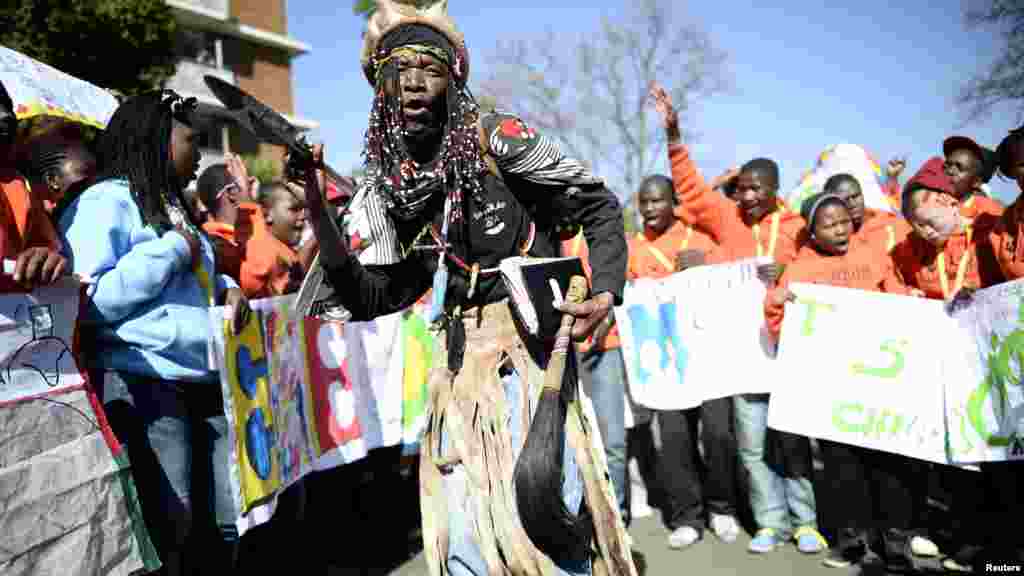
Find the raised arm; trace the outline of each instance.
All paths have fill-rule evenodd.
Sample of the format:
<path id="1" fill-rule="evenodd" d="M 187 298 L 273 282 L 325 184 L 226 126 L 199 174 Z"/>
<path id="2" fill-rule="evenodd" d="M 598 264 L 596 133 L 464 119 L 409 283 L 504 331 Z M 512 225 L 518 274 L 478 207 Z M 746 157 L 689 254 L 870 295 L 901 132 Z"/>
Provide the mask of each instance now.
<path id="1" fill-rule="evenodd" d="M 654 84 L 651 89 L 651 97 L 657 110 L 661 116 L 665 127 L 673 182 L 678 203 L 676 214 L 680 219 L 712 237 L 716 243 L 722 243 L 725 233 L 725 222 L 729 217 L 738 218 L 735 204 L 723 195 L 713 191 L 711 186 L 707 184 L 691 159 L 687 148 L 682 142 L 677 113 L 669 95 L 660 85 Z"/>
<path id="2" fill-rule="evenodd" d="M 313 151 L 313 162 L 304 168 L 307 205 L 315 234 L 320 247 L 320 263 L 340 302 L 350 312 L 354 321 L 364 321 L 399 311 L 412 305 L 431 287 L 431 271 L 423 257 L 414 255 L 393 264 L 379 265 L 363 265 L 349 249 L 348 243 L 328 209 L 321 192 L 323 188 L 323 173 L 316 168 L 322 164 L 323 152 L 322 146 L 316 145 Z"/>

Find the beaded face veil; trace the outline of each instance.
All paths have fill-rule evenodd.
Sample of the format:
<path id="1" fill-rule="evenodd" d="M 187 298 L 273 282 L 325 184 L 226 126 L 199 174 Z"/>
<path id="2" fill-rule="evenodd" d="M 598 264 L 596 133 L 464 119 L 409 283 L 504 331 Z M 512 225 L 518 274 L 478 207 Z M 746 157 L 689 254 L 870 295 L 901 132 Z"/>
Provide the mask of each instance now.
<path id="1" fill-rule="evenodd" d="M 405 221 L 420 215 L 431 199 L 443 193 L 450 204 L 448 223 L 454 224 L 462 219 L 464 194 L 480 197 L 482 191 L 479 175 L 487 168 L 480 154 L 475 124 L 479 110 L 459 71 L 464 69 L 460 62 L 461 56 L 444 35 L 428 25 L 406 24 L 395 28 L 382 38 L 371 61 L 375 86 L 375 97 L 364 142 L 364 154 L 368 173 L 375 181 L 384 198 L 389 210 L 398 220 Z M 411 156 L 405 137 L 397 59 L 404 54 L 425 54 L 436 58 L 449 69 L 449 82 L 443 97 L 445 101 L 440 150 L 435 160 L 425 164 L 417 163 Z"/>

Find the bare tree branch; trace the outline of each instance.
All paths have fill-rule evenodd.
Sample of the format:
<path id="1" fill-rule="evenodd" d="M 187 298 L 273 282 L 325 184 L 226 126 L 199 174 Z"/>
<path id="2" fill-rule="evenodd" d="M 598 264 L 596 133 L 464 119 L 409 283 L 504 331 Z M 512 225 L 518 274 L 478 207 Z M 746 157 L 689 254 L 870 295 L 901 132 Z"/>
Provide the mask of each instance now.
<path id="1" fill-rule="evenodd" d="M 1024 0 L 966 0 L 964 13 L 966 28 L 971 29 L 985 28 L 999 30 L 1003 43 L 1002 53 L 988 69 L 972 76 L 961 88 L 955 100 L 962 111 L 963 119 L 961 126 L 989 117 L 996 107 L 1007 104 L 1015 109 L 1018 122 L 1024 118 Z"/>
<path id="2" fill-rule="evenodd" d="M 583 39 L 572 40 L 549 33 L 541 43 L 502 39 L 487 63 L 491 74 L 481 85 L 482 92 L 559 142 L 567 152 L 590 164 L 627 203 L 640 180 L 652 171 L 665 155 L 665 136 L 646 100 L 649 87 L 655 80 L 668 88 L 680 113 L 685 114 L 690 104 L 731 88 L 727 70 L 728 58 L 702 29 L 677 17 L 673 0 L 636 0 L 624 3 L 623 17 L 602 21 L 598 31 Z M 697 135 L 687 130 L 683 138 L 691 141 Z"/>

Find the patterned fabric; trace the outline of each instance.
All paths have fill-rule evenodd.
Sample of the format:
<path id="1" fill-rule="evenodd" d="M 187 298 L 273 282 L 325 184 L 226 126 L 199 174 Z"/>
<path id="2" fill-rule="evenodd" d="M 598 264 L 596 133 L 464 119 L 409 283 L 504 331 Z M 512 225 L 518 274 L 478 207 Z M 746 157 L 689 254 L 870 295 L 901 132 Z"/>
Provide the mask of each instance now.
<path id="1" fill-rule="evenodd" d="M 494 160 L 499 171 L 503 177 L 517 177 L 529 182 L 547 186 L 566 187 L 566 193 L 571 195 L 573 186 L 602 184 L 602 180 L 593 175 L 581 162 L 564 154 L 553 139 L 537 132 L 515 115 L 497 112 L 482 117 L 479 122 L 485 136 L 488 156 Z M 368 252 L 372 253 L 364 263 L 383 264 L 396 263 L 402 259 L 394 220 L 388 215 L 386 193 L 373 178 L 366 178 L 360 186 L 352 203 L 351 209 L 355 217 L 367 221 L 372 242 Z"/>

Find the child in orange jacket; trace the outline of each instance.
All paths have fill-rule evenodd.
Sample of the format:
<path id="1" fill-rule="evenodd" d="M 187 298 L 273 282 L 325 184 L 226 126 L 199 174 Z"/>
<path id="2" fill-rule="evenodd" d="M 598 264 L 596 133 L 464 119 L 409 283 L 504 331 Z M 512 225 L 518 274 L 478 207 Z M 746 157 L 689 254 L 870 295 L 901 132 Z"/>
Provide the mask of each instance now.
<path id="1" fill-rule="evenodd" d="M 972 220 L 963 217 L 963 208 L 955 199 L 952 182 L 944 171 L 942 159 L 937 157 L 929 160 L 905 186 L 902 203 L 904 214 L 914 231 L 892 251 L 892 255 L 897 272 L 907 285 L 919 289 L 929 298 L 951 301 L 963 289 L 975 290 L 1005 281 L 988 237 L 1000 218 L 982 212 Z"/>
<path id="2" fill-rule="evenodd" d="M 766 296 L 764 310 L 766 323 L 770 334 L 777 339 L 783 322 L 786 302 L 794 301 L 795 297 L 789 288 L 790 284 L 799 282 L 821 284 L 863 290 L 909 295 L 912 291 L 899 278 L 890 259 L 880 258 L 875 247 L 854 237 L 851 210 L 839 194 L 824 192 L 807 199 L 804 204 L 808 227 L 809 245 L 802 248 L 797 258 L 785 270 L 776 288 Z"/>
<path id="3" fill-rule="evenodd" d="M 847 567 L 866 559 L 870 549 L 880 543 L 883 550 L 905 550 L 915 538 L 921 538 L 914 530 L 919 515 L 917 495 L 924 490 L 920 472 L 911 460 L 901 456 L 825 440 L 819 440 L 824 467 L 825 481 L 821 494 L 829 499 L 842 522 L 836 534 L 837 539 L 824 563 L 831 567 Z M 896 275 L 891 260 L 880 256 L 876 248 L 855 238 L 851 211 L 840 194 L 823 192 L 804 201 L 804 217 L 809 224 L 809 245 L 803 248 L 798 258 L 786 268 L 777 288 L 765 298 L 765 315 L 770 333 L 778 339 L 786 303 L 796 299 L 788 286 L 795 282 L 815 283 L 864 290 L 910 295 L 911 291 Z M 890 564 L 904 564 L 909 561 L 905 555 L 884 558 Z"/>

